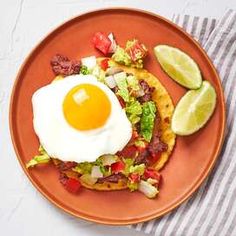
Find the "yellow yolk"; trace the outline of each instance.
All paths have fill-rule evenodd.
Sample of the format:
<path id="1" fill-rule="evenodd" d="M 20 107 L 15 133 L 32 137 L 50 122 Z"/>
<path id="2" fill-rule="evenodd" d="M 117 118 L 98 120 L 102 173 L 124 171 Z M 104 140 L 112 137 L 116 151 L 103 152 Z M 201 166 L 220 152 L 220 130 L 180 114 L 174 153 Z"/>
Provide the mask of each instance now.
<path id="1" fill-rule="evenodd" d="M 111 112 L 111 106 L 110 101 L 105 93 L 98 87 L 94 85 L 90 84 L 81 84 L 76 86 L 69 91 L 64 100 L 63 105 L 63 110 L 65 118 L 70 125 L 76 129 L 81 130 L 89 130 L 98 128 L 103 126 L 106 122 Z"/>

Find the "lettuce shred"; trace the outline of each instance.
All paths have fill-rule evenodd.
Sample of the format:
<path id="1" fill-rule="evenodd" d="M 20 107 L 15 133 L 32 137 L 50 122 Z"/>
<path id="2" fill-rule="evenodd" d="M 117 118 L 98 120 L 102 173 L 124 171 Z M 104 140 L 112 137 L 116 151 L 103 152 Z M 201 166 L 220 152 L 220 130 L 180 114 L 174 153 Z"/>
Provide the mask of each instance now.
<path id="1" fill-rule="evenodd" d="M 143 107 L 141 119 L 141 134 L 146 141 L 150 142 L 151 138 L 152 138 L 152 134 L 154 126 L 154 124 L 156 113 L 156 106 L 154 102 L 152 101 L 148 101 L 143 104 Z"/>
<path id="2" fill-rule="evenodd" d="M 73 168 L 74 171 L 78 172 L 78 173 L 83 175 L 84 174 L 90 174 L 93 166 L 93 163 L 87 162 L 81 162 L 83 163 L 79 163 L 76 167 Z"/>
<path id="3" fill-rule="evenodd" d="M 127 186 L 131 192 L 132 192 L 138 189 L 139 184 L 137 183 L 139 182 L 134 182 L 128 181 L 127 184 Z"/>
<path id="4" fill-rule="evenodd" d="M 125 108 L 127 116 L 130 121 L 133 125 L 139 122 L 142 114 L 142 107 L 140 103 L 138 103 L 140 102 L 136 100 L 134 101 L 133 101 L 127 104 L 126 108 Z"/>
<path id="5" fill-rule="evenodd" d="M 34 167 L 36 165 L 41 164 L 48 163 L 51 159 L 43 147 L 40 144 L 39 149 L 39 154 L 41 155 L 37 155 L 26 164 L 26 168 Z"/>
<path id="6" fill-rule="evenodd" d="M 122 97 L 125 102 L 129 102 L 129 98 L 130 98 L 129 94 L 127 81 L 126 78 L 126 74 L 125 72 L 121 72 L 116 74 L 115 73 L 114 78 L 115 80 L 119 90 L 118 90 L 117 94 Z"/>
<path id="7" fill-rule="evenodd" d="M 130 66 L 131 64 L 131 59 L 127 52 L 122 47 L 118 46 L 117 47 L 115 52 L 112 56 L 112 59 L 116 62 L 120 64 L 127 65 L 125 66 Z"/>

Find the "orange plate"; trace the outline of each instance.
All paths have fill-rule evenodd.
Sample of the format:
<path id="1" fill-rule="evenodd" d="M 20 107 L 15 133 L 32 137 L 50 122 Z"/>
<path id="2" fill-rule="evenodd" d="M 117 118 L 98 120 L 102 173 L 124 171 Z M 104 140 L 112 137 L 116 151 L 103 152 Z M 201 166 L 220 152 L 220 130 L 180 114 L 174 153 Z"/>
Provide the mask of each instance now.
<path id="1" fill-rule="evenodd" d="M 11 98 L 10 113 L 10 124 L 12 140 L 20 163 L 26 174 L 37 189 L 50 201 L 63 210 L 75 216 L 95 222 L 116 225 L 122 225 L 146 221 L 163 215 L 178 206 L 184 201 L 196 190 L 206 177 L 212 168 L 222 145 L 225 125 L 225 109 L 223 93 L 219 78 L 211 62 L 201 47 L 187 34 L 171 22 L 159 16 L 143 11 L 128 9 L 105 9 L 84 14 L 73 19 L 60 26 L 45 38 L 32 52 L 24 63 L 17 77 Z M 33 129 L 31 95 L 39 88 L 51 82 L 54 76 L 50 66 L 50 58 L 57 53 L 63 54 L 72 59 L 93 55 L 102 56 L 99 52 L 95 50 L 91 44 L 91 38 L 96 31 L 113 32 L 119 44 L 123 46 L 127 39 L 137 38 L 148 47 L 149 53 L 145 67 L 151 72 L 158 77 L 167 89 L 175 104 L 186 91 L 172 80 L 162 71 L 153 54 L 153 47 L 159 44 L 167 44 L 179 48 L 189 54 L 198 64 L 201 69 L 203 77 L 214 85 L 217 93 L 217 105 L 213 117 L 202 130 L 193 135 L 186 137 L 178 137 L 175 149 L 168 163 L 162 172 L 163 180 L 159 196 L 152 201 L 139 192 L 131 193 L 127 191 L 100 192 L 84 189 L 77 195 L 70 194 L 61 186 L 56 169 L 51 165 L 44 165 L 28 171 L 25 167 L 25 163 L 31 159 L 37 152 L 39 143 Z"/>

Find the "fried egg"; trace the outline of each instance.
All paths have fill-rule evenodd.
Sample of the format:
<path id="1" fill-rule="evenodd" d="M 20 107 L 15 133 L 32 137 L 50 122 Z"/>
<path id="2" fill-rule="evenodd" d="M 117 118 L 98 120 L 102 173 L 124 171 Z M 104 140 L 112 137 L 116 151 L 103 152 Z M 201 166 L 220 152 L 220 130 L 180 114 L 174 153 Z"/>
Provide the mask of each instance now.
<path id="1" fill-rule="evenodd" d="M 32 95 L 33 115 L 33 123 L 34 129 L 39 139 L 40 143 L 51 157 L 57 158 L 63 161 L 69 161 L 82 162 L 86 161 L 91 162 L 95 161 L 100 156 L 106 154 L 113 154 L 123 149 L 130 139 L 132 135 L 132 126 L 114 93 L 108 87 L 102 83 L 97 81 L 96 77 L 89 75 L 72 75 L 50 84 L 39 89 Z"/>

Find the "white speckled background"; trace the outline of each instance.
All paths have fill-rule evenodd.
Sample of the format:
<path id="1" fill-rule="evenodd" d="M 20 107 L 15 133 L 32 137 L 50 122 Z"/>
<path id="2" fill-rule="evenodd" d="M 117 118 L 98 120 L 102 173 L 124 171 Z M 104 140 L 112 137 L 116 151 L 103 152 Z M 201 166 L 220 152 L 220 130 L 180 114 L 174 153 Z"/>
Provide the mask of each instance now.
<path id="1" fill-rule="evenodd" d="M 53 0 L 49 1 L 43 0 L 1 0 L 0 3 L 0 128 L 1 132 L 0 179 L 0 223 L 1 235 L 6 236 L 10 235 L 28 236 L 55 235 L 60 236 L 64 235 L 95 236 L 116 236 L 120 235 L 131 236 L 140 236 L 144 233 L 138 233 L 126 227 L 115 227 L 99 225 L 73 218 L 55 207 L 46 200 L 38 193 L 24 174 L 17 160 L 11 143 L 8 125 L 8 109 L 11 90 L 17 72 L 24 59 L 34 46 L 47 34 L 55 27 L 59 25 L 66 20 L 83 12 L 106 7 L 116 6 L 131 7 L 143 9 L 156 13 L 169 18 L 178 13 L 218 18 L 225 12 L 226 8 L 231 8 L 236 9 L 236 0 L 128 0 Z"/>

